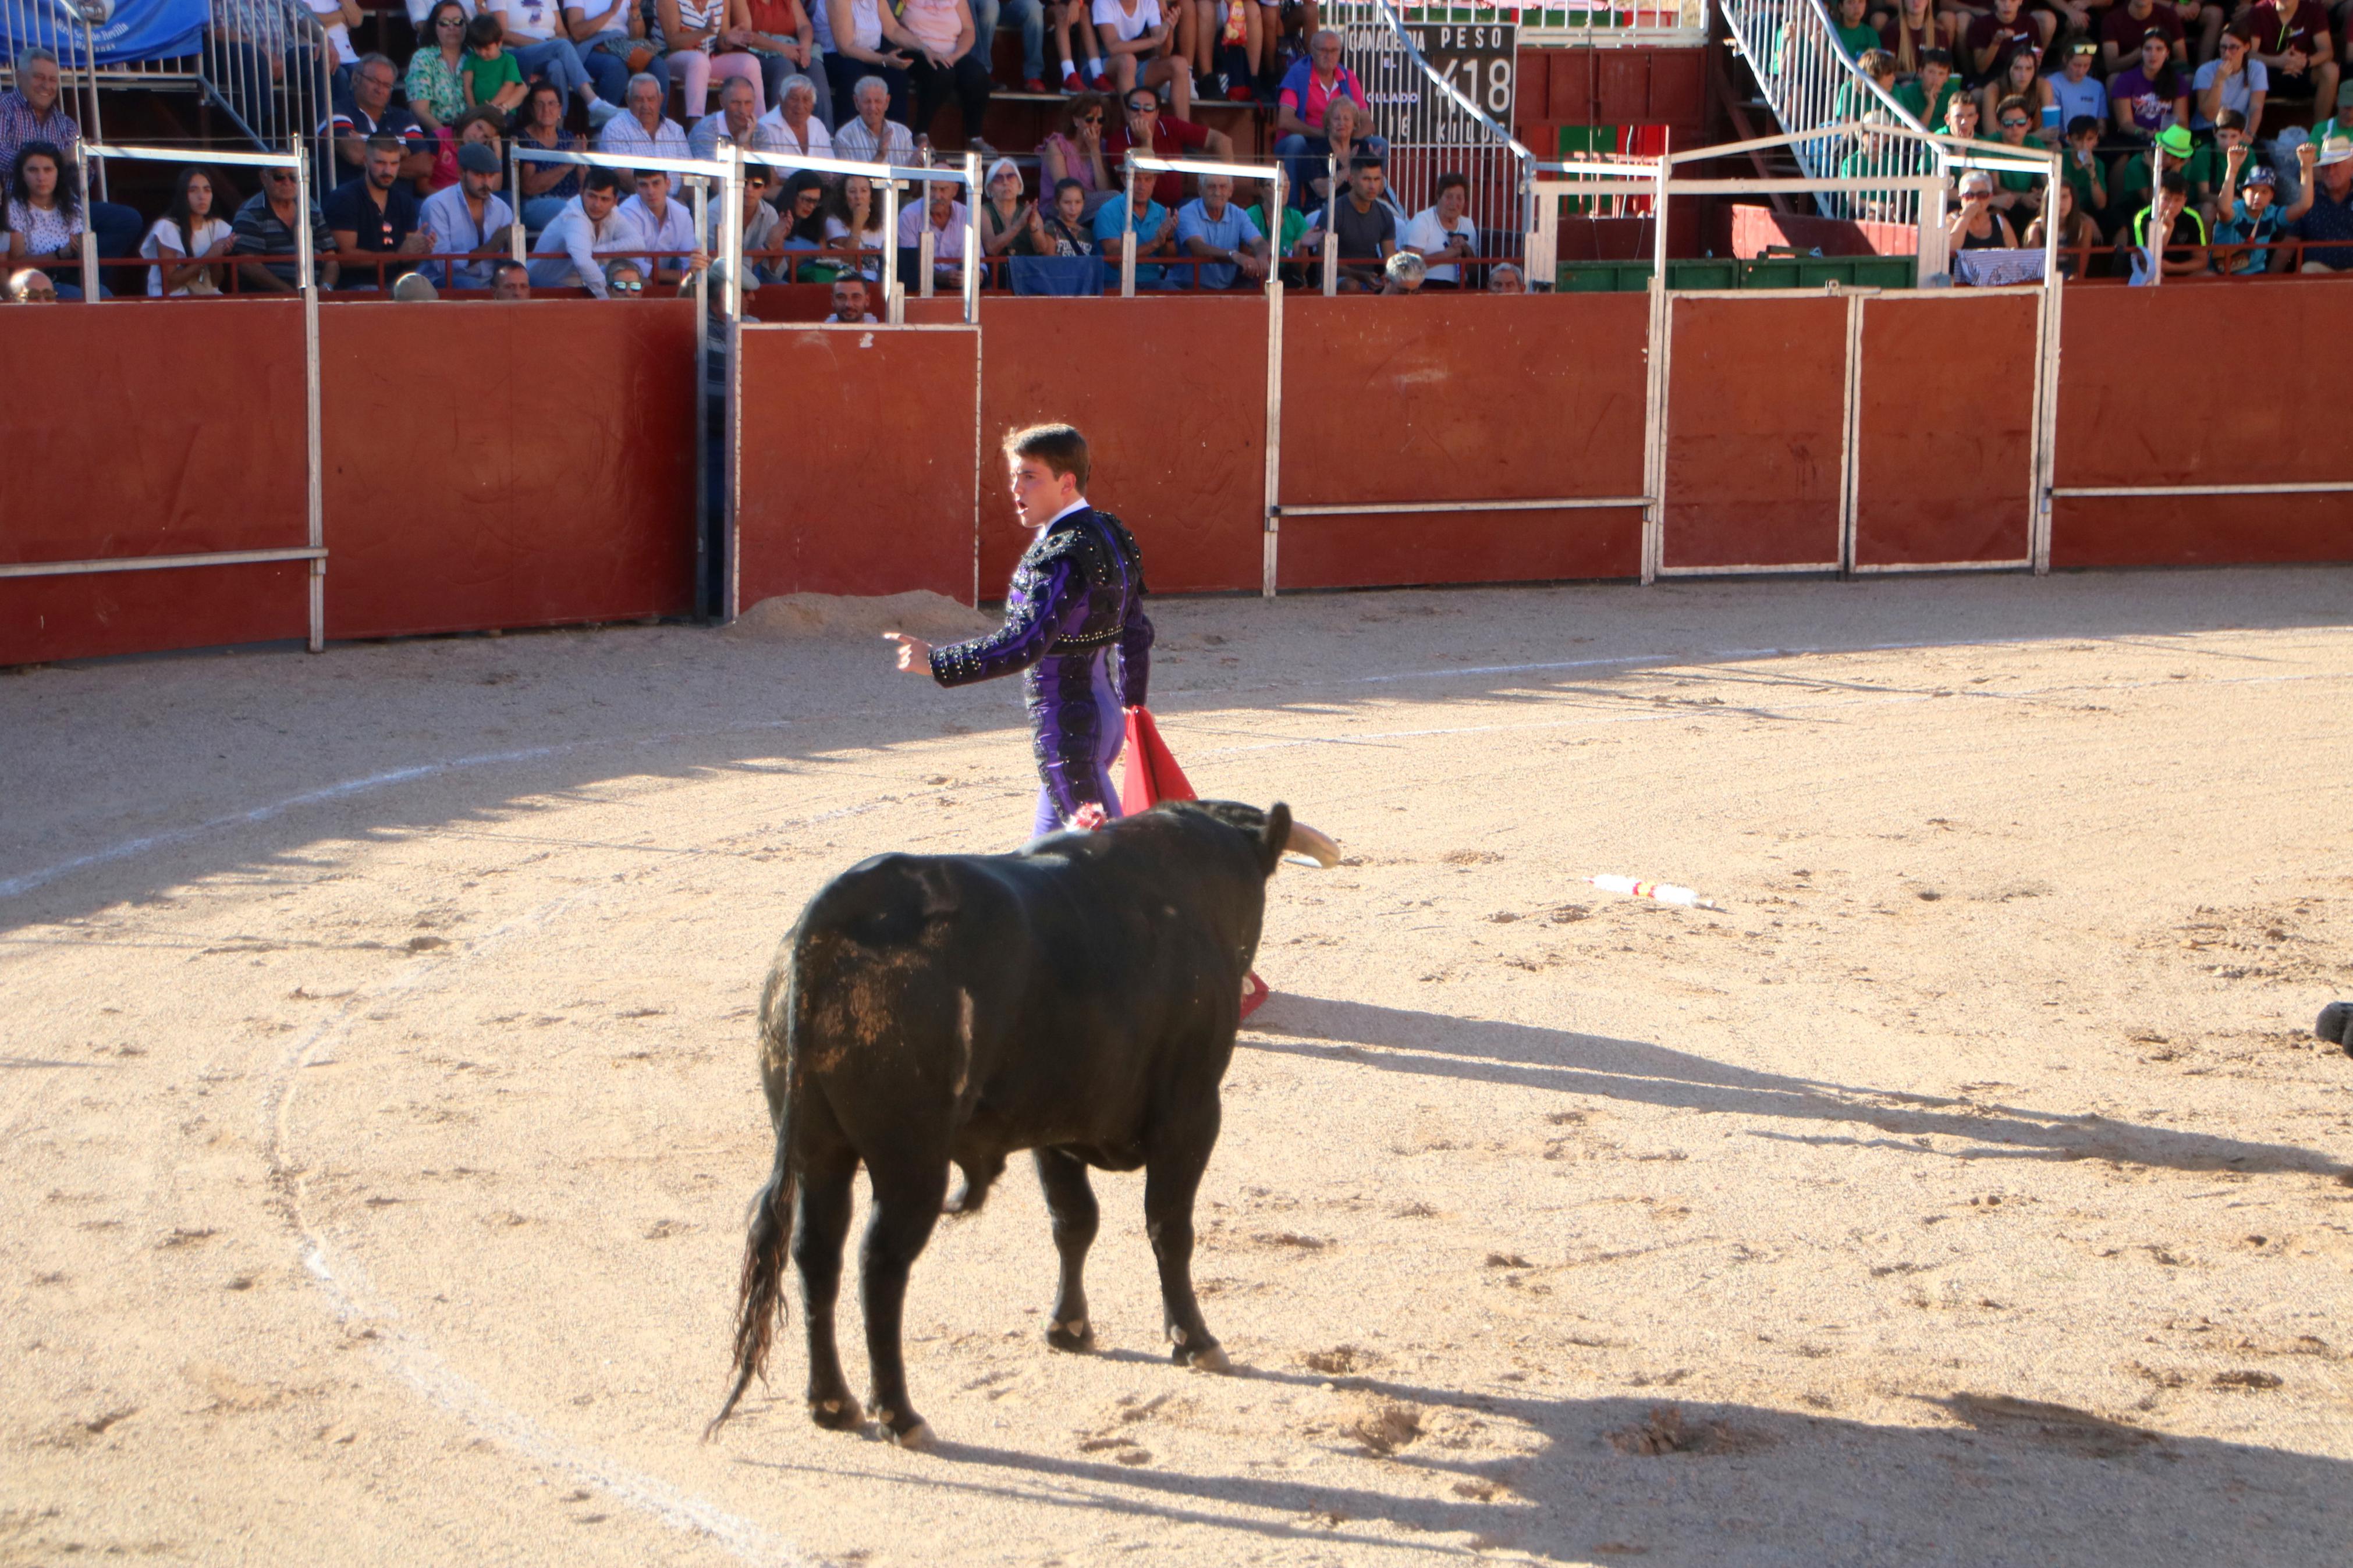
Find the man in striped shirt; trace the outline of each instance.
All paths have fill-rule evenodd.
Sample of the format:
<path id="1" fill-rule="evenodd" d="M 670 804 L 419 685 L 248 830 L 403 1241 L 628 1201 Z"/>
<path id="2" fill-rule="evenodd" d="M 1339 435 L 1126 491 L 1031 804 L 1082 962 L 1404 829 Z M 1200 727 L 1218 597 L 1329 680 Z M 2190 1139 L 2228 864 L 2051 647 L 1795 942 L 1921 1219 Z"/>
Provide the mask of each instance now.
<path id="1" fill-rule="evenodd" d="M 833 132 L 833 143 L 838 155 L 849 160 L 906 166 L 913 164 L 916 152 L 909 128 L 886 119 L 889 99 L 889 85 L 880 77 L 867 76 L 856 82 L 851 97 L 857 114 Z"/>
<path id="2" fill-rule="evenodd" d="M 642 71 L 630 79 L 627 91 L 627 111 L 614 116 L 598 134 L 598 151 L 621 155 L 642 153 L 659 157 L 686 159 L 692 155 L 686 132 L 678 123 L 664 117 L 661 110 L 667 93 L 659 78 Z"/>

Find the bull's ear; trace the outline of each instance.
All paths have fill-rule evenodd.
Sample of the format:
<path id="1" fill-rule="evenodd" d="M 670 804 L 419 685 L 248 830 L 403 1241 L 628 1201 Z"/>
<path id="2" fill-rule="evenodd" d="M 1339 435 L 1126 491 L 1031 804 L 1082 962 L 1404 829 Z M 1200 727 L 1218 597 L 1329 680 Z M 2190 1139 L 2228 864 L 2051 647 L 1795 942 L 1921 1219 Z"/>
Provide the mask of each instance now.
<path id="1" fill-rule="evenodd" d="M 1288 846 L 1293 819 L 1287 805 L 1277 802 L 1266 813 L 1258 841 L 1258 852 L 1264 876 L 1271 878 L 1276 870 Z"/>

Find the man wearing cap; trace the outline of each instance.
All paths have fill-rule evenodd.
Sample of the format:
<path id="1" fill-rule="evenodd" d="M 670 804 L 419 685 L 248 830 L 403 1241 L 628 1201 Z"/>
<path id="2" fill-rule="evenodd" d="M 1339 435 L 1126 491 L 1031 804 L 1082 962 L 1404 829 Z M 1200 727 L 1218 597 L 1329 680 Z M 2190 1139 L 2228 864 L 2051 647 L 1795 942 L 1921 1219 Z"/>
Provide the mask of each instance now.
<path id="1" fill-rule="evenodd" d="M 2211 230 L 2217 247 L 2248 246 L 2259 248 L 2226 250 L 2216 258 L 2217 270 L 2228 275 L 2262 273 L 2270 267 L 2271 250 L 2260 247 L 2276 237 L 2281 225 L 2280 212 L 2274 207 L 2275 177 L 2272 169 L 2260 163 L 2246 168 L 2252 150 L 2244 144 L 2230 149 L 2218 205 L 2221 216 Z"/>
<path id="2" fill-rule="evenodd" d="M 468 261 L 427 263 L 424 269 L 441 288 L 484 289 L 491 286 L 492 262 L 507 245 L 513 218 L 510 206 L 497 193 L 501 178 L 500 157 L 489 145 L 469 142 L 457 148 L 459 182 L 427 197 L 420 210 L 420 223 L 431 237 L 434 252 L 465 252 Z"/>
<path id="3" fill-rule="evenodd" d="M 409 183 L 402 178 L 403 143 L 390 135 L 369 139 L 364 173 L 333 189 L 322 207 L 336 253 L 351 266 L 343 281 L 354 290 L 383 288 L 411 269 L 405 265 L 379 268 L 365 264 L 371 258 L 384 256 L 414 257 L 433 249 L 432 235 L 419 226 L 420 205 Z"/>
<path id="4" fill-rule="evenodd" d="M 2296 149 L 2302 177 L 2302 194 L 2283 213 L 2283 232 L 2306 242 L 2301 250 L 2300 269 L 2307 273 L 2353 270 L 2353 140 L 2337 134 L 2319 147 L 2307 141 Z M 2272 270 L 2286 270 L 2289 265 L 2290 247 L 2282 247 L 2273 257 Z"/>

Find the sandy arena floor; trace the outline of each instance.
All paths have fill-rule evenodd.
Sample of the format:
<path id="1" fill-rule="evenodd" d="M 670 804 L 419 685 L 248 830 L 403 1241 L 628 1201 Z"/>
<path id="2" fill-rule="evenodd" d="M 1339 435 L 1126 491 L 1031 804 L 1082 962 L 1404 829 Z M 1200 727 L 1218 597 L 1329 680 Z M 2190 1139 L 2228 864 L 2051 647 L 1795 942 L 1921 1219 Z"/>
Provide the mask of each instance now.
<path id="1" fill-rule="evenodd" d="M 889 672 L 882 646 L 640 628 L 131 661 L 0 677 L 0 1561 L 315 1563 L 1382 1564 L 1444 1559 L 1662 1564 L 2342 1564 L 2353 1542 L 2353 1062 L 2308 1038 L 2316 1009 L 2353 985 L 2353 572 L 2296 571 L 1359 595 L 1161 604 L 1155 709 L 1204 792 L 1293 806 L 1346 846 L 1346 867 L 1278 877 L 1260 967 L 1280 992 L 1244 1035 L 1200 1211 L 1205 1305 L 1246 1376 L 1181 1373 L 1166 1363 L 1135 1176 L 1097 1177 L 1106 1219 L 1090 1279 L 1104 1354 L 1071 1359 L 1041 1343 L 1053 1258 L 1035 1185 L 1017 1165 L 980 1218 L 941 1226 L 909 1301 L 913 1388 L 943 1443 L 919 1455 L 807 1424 L 796 1320 L 768 1393 L 711 1446 L 744 1207 L 769 1159 L 751 1016 L 771 947 L 822 879 L 872 851 L 1011 847 L 1034 790 L 1012 686 L 948 694 Z M 1692 913 L 1596 894 L 1596 871 L 1688 882 L 1726 906 Z"/>

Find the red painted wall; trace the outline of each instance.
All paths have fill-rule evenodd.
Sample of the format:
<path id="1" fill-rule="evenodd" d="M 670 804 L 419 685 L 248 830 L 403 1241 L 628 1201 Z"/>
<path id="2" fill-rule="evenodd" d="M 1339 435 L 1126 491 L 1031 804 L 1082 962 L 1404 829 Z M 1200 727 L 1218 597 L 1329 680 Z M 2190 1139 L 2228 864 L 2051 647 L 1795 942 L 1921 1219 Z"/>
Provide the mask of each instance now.
<path id="1" fill-rule="evenodd" d="M 1947 563 L 2024 560 L 2031 551 L 2032 421 L 2038 310 L 2034 297 L 1954 291 L 1944 299 L 1865 299 L 1859 385 L 1855 564 Z"/>
<path id="2" fill-rule="evenodd" d="M 1668 412 L 1663 565 L 1694 568 L 1835 563 L 1839 554 L 1846 302 L 1841 299 L 1714 299 L 1686 296 L 1674 301 Z"/>

